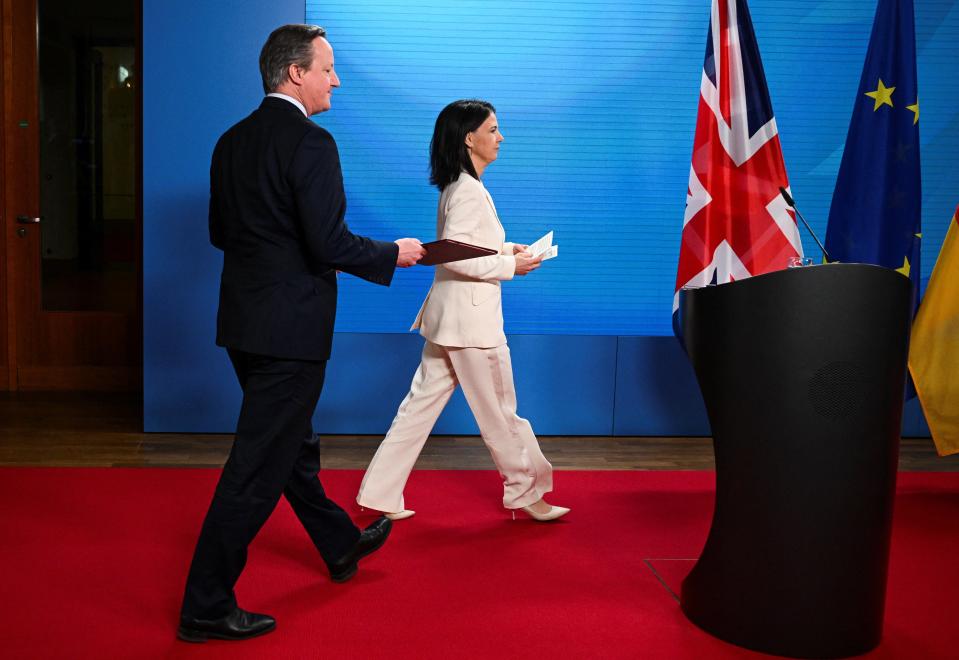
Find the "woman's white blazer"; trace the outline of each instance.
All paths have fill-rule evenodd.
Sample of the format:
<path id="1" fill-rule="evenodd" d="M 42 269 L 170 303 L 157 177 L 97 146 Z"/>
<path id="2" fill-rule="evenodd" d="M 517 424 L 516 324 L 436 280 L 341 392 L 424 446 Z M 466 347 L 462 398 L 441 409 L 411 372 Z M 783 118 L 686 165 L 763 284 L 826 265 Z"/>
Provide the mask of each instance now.
<path id="1" fill-rule="evenodd" d="M 463 171 L 457 180 L 444 189 L 439 200 L 437 215 L 437 239 L 451 239 L 497 250 L 499 254 L 443 264 L 436 267 L 433 284 L 410 330 L 418 329 L 423 338 L 441 346 L 491 348 L 506 343 L 503 325 L 500 281 L 512 279 L 515 273 L 515 261 L 512 243 L 505 242 L 505 230 L 500 222 L 492 199 L 481 182 Z"/>

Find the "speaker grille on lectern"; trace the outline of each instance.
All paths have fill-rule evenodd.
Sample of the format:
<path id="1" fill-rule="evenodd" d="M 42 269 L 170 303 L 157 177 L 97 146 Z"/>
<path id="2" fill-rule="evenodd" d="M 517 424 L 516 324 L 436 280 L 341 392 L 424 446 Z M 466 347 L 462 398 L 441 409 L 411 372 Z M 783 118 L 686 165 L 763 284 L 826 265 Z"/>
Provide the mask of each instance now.
<path id="1" fill-rule="evenodd" d="M 811 379 L 809 385 L 809 399 L 815 411 L 827 419 L 841 419 L 854 414 L 861 409 L 866 394 L 863 386 L 867 381 L 866 374 L 860 365 L 847 361 L 836 361 L 828 364 L 818 370 Z"/>

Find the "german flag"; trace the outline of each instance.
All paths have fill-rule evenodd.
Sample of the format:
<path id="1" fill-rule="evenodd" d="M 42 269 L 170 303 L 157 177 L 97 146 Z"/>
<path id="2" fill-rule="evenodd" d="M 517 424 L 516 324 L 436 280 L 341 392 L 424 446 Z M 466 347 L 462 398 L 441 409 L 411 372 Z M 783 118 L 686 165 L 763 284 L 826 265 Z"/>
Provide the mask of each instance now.
<path id="1" fill-rule="evenodd" d="M 959 206 L 952 219 L 912 329 L 909 359 L 909 368 L 939 455 L 943 456 L 959 452 Z"/>

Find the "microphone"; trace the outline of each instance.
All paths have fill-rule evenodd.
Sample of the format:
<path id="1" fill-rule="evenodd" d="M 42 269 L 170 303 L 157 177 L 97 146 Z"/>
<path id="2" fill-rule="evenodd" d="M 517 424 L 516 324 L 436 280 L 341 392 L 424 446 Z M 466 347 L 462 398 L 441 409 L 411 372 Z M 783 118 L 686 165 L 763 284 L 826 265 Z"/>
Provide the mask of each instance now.
<path id="1" fill-rule="evenodd" d="M 796 207 L 793 199 L 784 187 L 780 187 L 779 190 L 788 206 L 793 209 L 801 220 L 808 231 L 815 241 L 822 253 L 826 263 L 831 263 L 832 261 L 825 248 L 802 215 Z"/>

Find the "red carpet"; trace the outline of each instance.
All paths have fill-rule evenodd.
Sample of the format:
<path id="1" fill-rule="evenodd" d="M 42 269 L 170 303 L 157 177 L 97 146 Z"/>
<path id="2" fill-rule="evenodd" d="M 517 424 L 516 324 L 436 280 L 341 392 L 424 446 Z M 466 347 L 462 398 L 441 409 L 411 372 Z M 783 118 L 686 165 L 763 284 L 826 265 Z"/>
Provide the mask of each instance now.
<path id="1" fill-rule="evenodd" d="M 344 585 L 333 585 L 287 505 L 283 502 L 251 548 L 249 565 L 237 589 L 241 605 L 277 616 L 277 631 L 243 643 L 215 642 L 195 646 L 173 640 L 183 582 L 198 529 L 218 473 L 213 469 L 0 469 L 3 540 L 0 557 L 3 570 L 0 630 L 4 658 L 523 658 L 713 658 L 764 657 L 715 640 L 686 621 L 672 595 L 693 562 L 704 542 L 711 516 L 713 474 L 704 472 L 557 472 L 554 501 L 574 508 L 566 520 L 548 525 L 511 517 L 497 505 L 501 488 L 494 472 L 415 472 L 407 491 L 407 503 L 419 513 L 413 519 L 397 523 L 385 548 L 362 563 L 358 577 Z M 868 658 L 956 658 L 959 640 L 959 474 L 902 473 L 897 498 L 884 641 Z M 343 504 L 351 503 L 362 474 L 353 471 L 324 472 L 326 489 Z"/>

